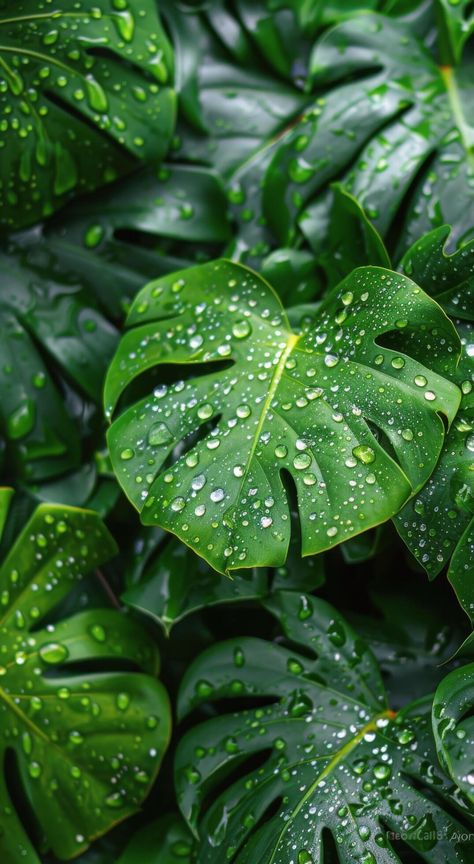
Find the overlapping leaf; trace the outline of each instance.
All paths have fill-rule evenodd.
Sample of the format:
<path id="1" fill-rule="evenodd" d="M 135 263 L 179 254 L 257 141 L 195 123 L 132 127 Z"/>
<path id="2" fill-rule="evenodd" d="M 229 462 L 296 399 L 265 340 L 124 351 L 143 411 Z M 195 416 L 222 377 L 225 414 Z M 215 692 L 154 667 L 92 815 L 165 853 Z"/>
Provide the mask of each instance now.
<path id="1" fill-rule="evenodd" d="M 455 253 L 447 255 L 444 249 L 450 230 L 446 227 L 429 234 L 409 251 L 401 263 L 404 270 L 438 300 L 454 319 L 462 342 L 461 359 L 454 377 L 461 389 L 462 399 L 458 413 L 448 434 L 436 469 L 422 490 L 402 511 L 396 519 L 396 526 L 405 542 L 432 577 L 436 576 L 457 550 L 449 575 L 468 615 L 472 620 L 472 606 L 467 600 L 472 580 L 468 539 L 474 512 L 474 341 L 472 320 L 474 316 L 474 243 L 470 243 Z M 465 540 L 466 550 L 461 549 Z"/>
<path id="2" fill-rule="evenodd" d="M 16 811 L 11 799 L 11 785 L 17 776 L 34 815 L 34 834 L 39 848 L 50 849 L 63 860 L 77 856 L 92 839 L 138 809 L 150 787 L 168 743 L 170 719 L 166 692 L 154 676 L 159 668 L 156 648 L 142 627 L 113 610 L 101 609 L 83 611 L 63 620 L 52 619 L 52 612 L 84 575 L 116 552 L 115 543 L 95 513 L 43 504 L 34 513 L 3 561 L 0 571 L 0 750 L 3 767 L 0 776 L 0 854 L 4 861 L 37 861 L 23 827 L 24 814 Z M 149 674 L 117 671 L 121 666 L 128 670 L 130 663 Z M 1 492 L 2 512 L 5 516 L 9 492 Z"/>
<path id="3" fill-rule="evenodd" d="M 2 121 L 0 127 L 1 164 L 0 183 L 1 225 L 11 228 L 30 223 L 48 214 L 72 193 L 96 188 L 128 170 L 139 160 L 157 161 L 165 155 L 174 126 L 175 110 L 172 83 L 172 52 L 158 16 L 156 4 L 151 0 L 98 0 L 94 5 L 68 0 L 59 4 L 23 0 L 14 4 L 3 0 L 0 4 L 0 72 Z"/>
<path id="4" fill-rule="evenodd" d="M 458 389 L 441 377 L 456 361 L 458 346 L 455 330 L 440 308 L 406 277 L 378 268 L 360 268 L 329 293 L 318 311 L 316 325 L 300 336 L 290 330 L 283 308 L 268 284 L 247 268 L 221 260 L 167 276 L 143 288 L 132 307 L 126 332 L 107 375 L 105 399 L 110 416 L 127 385 L 143 372 L 169 363 L 193 370 L 195 364 L 206 364 L 202 374 L 168 385 L 158 378 L 150 395 L 125 410 L 109 431 L 109 443 L 116 476 L 145 523 L 158 525 L 173 532 L 221 572 L 259 565 L 280 566 L 285 562 L 290 536 L 289 506 L 282 476 L 287 471 L 296 486 L 304 556 L 330 547 L 394 515 L 406 499 L 427 480 L 436 462 L 444 438 L 440 412 L 452 420 L 459 401 Z M 419 363 L 429 355 L 431 370 Z"/>
<path id="5" fill-rule="evenodd" d="M 207 702 L 239 699 L 238 712 L 218 714 L 187 732 L 180 742 L 176 758 L 176 781 L 180 807 L 193 829 L 199 832 L 198 861 L 202 864 L 222 862 L 272 864 L 314 864 L 326 858 L 326 832 L 331 832 L 338 861 L 386 864 L 411 860 L 407 848 L 429 862 L 469 862 L 469 846 L 451 842 L 451 837 L 466 834 L 467 809 L 451 783 L 438 768 L 431 728 L 430 698 L 410 705 L 396 716 L 386 705 L 383 685 L 376 662 L 367 647 L 329 604 L 295 592 L 284 592 L 266 605 L 279 621 L 287 644 L 276 644 L 257 639 L 237 639 L 215 645 L 198 658 L 184 678 L 178 702 L 181 717 Z M 392 841 L 402 836 L 403 847 Z M 238 780 L 233 772 L 240 765 Z"/>
<path id="6" fill-rule="evenodd" d="M 194 841 L 188 828 L 180 817 L 173 815 L 169 815 L 155 821 L 138 831 L 134 836 L 124 852 L 120 857 L 116 864 L 191 864 Z"/>
<path id="7" fill-rule="evenodd" d="M 380 15 L 365 15 L 345 22 L 327 32 L 316 45 L 311 62 L 311 71 L 318 96 L 305 116 L 274 148 L 274 155 L 264 176 L 263 214 L 279 242 L 286 245 L 295 234 L 298 218 L 304 232 L 311 229 L 313 207 L 318 208 L 329 182 L 342 176 L 344 185 L 362 204 L 382 236 L 389 236 L 391 246 L 403 251 L 427 231 L 446 222 L 453 226 L 453 243 L 468 237 L 474 225 L 472 148 L 474 129 L 470 123 L 474 94 L 470 56 L 456 68 L 438 67 L 433 56 L 404 24 Z"/>
<path id="8" fill-rule="evenodd" d="M 117 340 L 117 331 L 100 305 L 91 279 L 84 274 L 79 260 L 74 268 L 66 257 L 27 234 L 9 243 L 0 254 L 2 277 L 0 304 L 0 323 L 2 334 L 0 353 L 0 384 L 2 396 L 0 410 L 0 434 L 6 448 L 6 471 L 9 479 L 34 482 L 47 480 L 78 468 L 81 460 L 81 437 L 86 438 L 97 423 L 94 406 L 100 401 L 103 378 Z"/>
<path id="9" fill-rule="evenodd" d="M 433 729 L 439 756 L 441 763 L 474 805 L 474 718 L 472 714 L 474 706 L 474 664 L 469 664 L 453 671 L 442 681 L 436 692 L 433 703 Z"/>

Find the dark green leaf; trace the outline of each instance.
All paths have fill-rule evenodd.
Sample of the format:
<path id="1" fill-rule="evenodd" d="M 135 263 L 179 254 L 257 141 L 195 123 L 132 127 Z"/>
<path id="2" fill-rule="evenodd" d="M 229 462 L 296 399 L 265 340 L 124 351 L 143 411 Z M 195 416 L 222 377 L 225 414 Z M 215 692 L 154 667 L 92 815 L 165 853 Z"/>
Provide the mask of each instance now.
<path id="1" fill-rule="evenodd" d="M 456 332 L 439 307 L 407 278 L 380 268 L 360 268 L 331 291 L 319 309 L 316 325 L 305 335 L 292 333 L 279 300 L 268 284 L 247 268 L 223 260 L 180 272 L 147 285 L 136 299 L 128 319 L 128 330 L 109 369 L 104 395 L 109 416 L 123 391 L 138 375 L 163 363 L 180 365 L 207 364 L 203 374 L 168 386 L 158 379 L 151 394 L 123 412 L 108 432 L 111 456 L 119 482 L 146 524 L 169 529 L 222 573 L 253 566 L 281 566 L 286 559 L 291 526 L 282 472 L 288 472 L 296 485 L 303 555 L 318 553 L 393 516 L 410 495 L 425 483 L 435 465 L 444 438 L 440 412 L 452 419 L 459 403 L 459 390 L 439 375 L 454 369 L 458 347 Z M 432 371 L 419 363 L 428 356 Z M 184 439 L 184 450 L 173 450 Z"/>
<path id="2" fill-rule="evenodd" d="M 0 0 L 0 59 L 2 119 L 0 143 L 2 150 L 0 181 L 1 225 L 12 228 L 27 224 L 49 214 L 74 192 L 94 189 L 134 166 L 138 160 L 157 161 L 165 155 L 174 126 L 175 98 L 170 85 L 172 77 L 172 52 L 159 19 L 154 1 L 96 0 L 95 5 L 67 0 L 60 9 L 40 5 L 34 0 L 20 0 L 14 4 Z"/>
<path id="3" fill-rule="evenodd" d="M 360 861 L 366 864 L 391 864 L 410 859 L 395 851 L 389 839 L 400 834 L 405 844 L 426 862 L 453 864 L 469 861 L 469 849 L 449 841 L 453 834 L 466 831 L 462 813 L 467 811 L 449 780 L 438 769 L 431 727 L 431 705 L 428 699 L 410 705 L 397 715 L 387 708 L 382 680 L 373 655 L 339 614 L 325 602 L 294 592 L 283 592 L 266 605 L 278 619 L 288 646 L 247 638 L 217 644 L 198 658 L 184 678 L 178 702 L 181 717 L 206 702 L 237 699 L 249 709 L 221 714 L 192 729 L 180 740 L 176 758 L 176 780 L 180 806 L 193 829 L 199 829 L 199 864 L 213 864 L 225 860 L 239 864 L 289 864 L 312 864 L 323 860 L 324 830 L 331 832 L 340 862 Z M 251 758 L 259 757 L 259 767 L 244 764 Z M 237 780 L 234 773 L 238 765 L 242 767 Z"/>
<path id="4" fill-rule="evenodd" d="M 366 15 L 357 17 L 328 31 L 317 44 L 312 57 L 311 68 L 317 95 L 305 118 L 274 145 L 274 155 L 264 177 L 263 214 L 280 244 L 287 245 L 296 232 L 296 221 L 300 217 L 302 227 L 320 207 L 320 198 L 329 182 L 342 174 L 344 186 L 358 199 L 380 233 L 402 252 L 427 230 L 447 222 L 453 226 L 453 243 L 472 235 L 474 217 L 472 188 L 474 181 L 472 155 L 474 131 L 469 122 L 474 103 L 471 65 L 439 69 L 430 53 L 421 45 L 406 26 L 383 16 Z"/>
<path id="5" fill-rule="evenodd" d="M 116 864 L 191 864 L 193 847 L 194 843 L 192 836 L 183 821 L 177 816 L 171 815 L 156 821 L 139 830 L 134 836 L 124 852 L 118 860 Z"/>
<path id="6" fill-rule="evenodd" d="M 17 813 L 10 796 L 13 774 L 5 775 L 5 754 L 12 749 L 16 757 L 14 772 L 34 813 L 35 832 L 39 846 L 52 849 L 61 859 L 77 856 L 96 837 L 138 809 L 152 783 L 168 743 L 170 724 L 168 701 L 163 686 L 153 677 L 159 668 L 156 648 L 142 627 L 117 612 L 105 609 L 86 610 L 51 624 L 51 613 L 86 574 L 116 552 L 115 542 L 94 512 L 43 504 L 33 514 L 4 559 L 0 572 L 1 613 L 0 618 L 0 727 L 2 770 L 0 777 L 0 806 L 2 817 L 0 852 L 3 861 L 36 860 L 21 824 L 24 814 Z M 148 674 L 106 670 L 109 662 L 115 670 L 134 664 Z"/>
<path id="7" fill-rule="evenodd" d="M 402 266 L 405 272 L 440 302 L 448 313 L 454 316 L 462 344 L 461 360 L 453 377 L 463 391 L 459 410 L 448 434 L 437 466 L 425 487 L 401 512 L 396 520 L 396 527 L 412 552 L 423 565 L 431 577 L 436 576 L 449 560 L 474 515 L 474 478 L 473 463 L 474 441 L 474 337 L 473 333 L 474 305 L 474 241 L 453 254 L 447 256 L 445 248 L 450 228 L 444 227 L 429 234 L 415 245 L 403 259 Z M 454 575 L 459 596 L 465 595 L 465 590 L 459 590 L 459 576 Z M 470 617 L 469 603 L 463 606 Z"/>
<path id="8" fill-rule="evenodd" d="M 433 704 L 433 729 L 440 762 L 470 800 L 474 803 L 474 718 L 472 713 L 474 706 L 474 663 L 452 671 L 441 683 L 436 692 Z"/>
<path id="9" fill-rule="evenodd" d="M 0 349 L 0 384 L 2 396 L 0 411 L 0 432 L 7 445 L 8 475 L 32 482 L 54 477 L 79 467 L 81 452 L 81 433 L 85 435 L 94 411 L 89 402 L 100 402 L 105 370 L 116 345 L 117 331 L 102 312 L 92 288 L 80 274 L 80 268 L 75 271 L 55 251 L 32 239 L 29 234 L 15 239 L 0 255 L 3 277 L 0 311 L 2 338 Z"/>

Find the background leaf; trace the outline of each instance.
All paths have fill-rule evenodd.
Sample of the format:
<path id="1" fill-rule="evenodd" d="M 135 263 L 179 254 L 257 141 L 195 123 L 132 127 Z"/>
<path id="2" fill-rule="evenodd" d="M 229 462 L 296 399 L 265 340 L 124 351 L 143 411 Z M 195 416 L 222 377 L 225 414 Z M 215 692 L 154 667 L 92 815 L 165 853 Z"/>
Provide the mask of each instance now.
<path id="1" fill-rule="evenodd" d="M 138 159 L 157 162 L 165 155 L 174 126 L 175 100 L 172 88 L 172 53 L 153 0 L 125 3 L 120 0 L 98 0 L 93 7 L 83 2 L 63 1 L 61 9 L 43 9 L 33 0 L 22 0 L 14 5 L 2 0 L 0 7 L 1 46 L 0 51 L 0 74 L 2 78 L 2 113 L 7 115 L 0 130 L 2 153 L 0 200 L 2 211 L 0 224 L 9 229 L 28 224 L 49 214 L 74 192 L 94 189 L 133 167 Z"/>
<path id="2" fill-rule="evenodd" d="M 453 671 L 441 682 L 436 692 L 433 704 L 433 728 L 440 762 L 469 799 L 474 803 L 474 776 L 473 767 L 474 723 L 472 712 L 474 705 L 474 664 L 469 664 Z"/>

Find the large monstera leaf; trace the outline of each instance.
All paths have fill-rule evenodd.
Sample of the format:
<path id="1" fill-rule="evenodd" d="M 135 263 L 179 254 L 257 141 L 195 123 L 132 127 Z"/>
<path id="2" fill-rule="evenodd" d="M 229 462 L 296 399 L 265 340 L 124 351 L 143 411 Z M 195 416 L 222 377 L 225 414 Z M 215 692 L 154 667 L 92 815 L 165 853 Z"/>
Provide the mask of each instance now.
<path id="1" fill-rule="evenodd" d="M 269 285 L 251 270 L 227 261 L 217 261 L 168 276 L 147 285 L 134 301 L 128 320 L 128 328 L 109 369 L 104 392 L 109 416 L 127 385 L 143 372 L 171 363 L 192 373 L 187 380 L 167 384 L 164 370 L 149 395 L 126 409 L 110 428 L 109 443 L 116 476 L 146 525 L 158 525 L 174 533 L 221 572 L 260 565 L 279 566 L 285 562 L 291 531 L 288 499 L 281 475 L 290 475 L 297 491 L 303 555 L 315 554 L 391 517 L 431 474 L 443 443 L 442 413 L 451 421 L 459 402 L 459 389 L 441 377 L 456 364 L 458 341 L 453 326 L 437 305 L 406 277 L 381 268 L 360 268 L 330 292 L 317 312 L 315 325 L 304 335 L 292 332 L 281 304 Z M 429 357 L 430 370 L 419 359 Z M 195 364 L 204 365 L 193 375 Z"/>
<path id="2" fill-rule="evenodd" d="M 454 377 L 462 392 L 462 398 L 458 413 L 447 436 L 436 468 L 426 485 L 401 512 L 396 519 L 396 526 L 404 541 L 433 579 L 453 556 L 448 575 L 464 609 L 472 622 L 474 597 L 473 580 L 472 542 L 474 510 L 474 336 L 473 329 L 474 307 L 474 241 L 449 256 L 445 249 L 450 228 L 444 227 L 426 236 L 407 253 L 402 262 L 403 269 L 442 304 L 445 309 L 454 319 L 462 344 L 461 358 Z"/>
<path id="3" fill-rule="evenodd" d="M 474 805 L 474 720 L 472 713 L 474 706 L 474 663 L 452 671 L 439 685 L 433 701 L 433 729 L 440 762 Z"/>
<path id="4" fill-rule="evenodd" d="M 262 209 L 262 191 L 268 166 L 287 130 L 299 122 L 304 111 L 313 108 L 316 97 L 309 76 L 309 59 L 315 36 L 328 26 L 374 9 L 385 9 L 395 16 L 408 17 L 410 30 L 426 29 L 424 18 L 432 16 L 429 3 L 377 2 L 306 2 L 302 0 L 283 0 L 270 6 L 262 0 L 236 0 L 230 3 L 220 0 L 186 5 L 164 0 L 160 6 L 170 28 L 176 55 L 176 85 L 180 99 L 179 155 L 186 160 L 204 162 L 215 167 L 227 185 L 230 209 L 236 224 L 234 241 L 231 248 L 232 257 L 248 260 L 259 260 L 276 245 L 275 237 L 264 224 Z"/>
<path id="5" fill-rule="evenodd" d="M 0 253 L 2 276 L 0 303 L 0 323 L 2 334 L 0 350 L 0 384 L 2 396 L 0 411 L 0 436 L 6 449 L 5 468 L 9 481 L 37 482 L 46 480 L 77 469 L 81 462 L 81 434 L 84 439 L 100 421 L 94 421 L 95 406 L 100 402 L 103 378 L 117 341 L 117 332 L 103 303 L 97 298 L 92 279 L 88 282 L 78 260 L 75 269 L 64 256 L 27 235 L 9 242 Z"/>
<path id="6" fill-rule="evenodd" d="M 431 699 L 421 699 L 396 714 L 387 707 L 382 680 L 374 656 L 339 614 L 326 602 L 293 592 L 283 592 L 265 605 L 279 620 L 285 641 L 279 644 L 252 638 L 235 639 L 215 645 L 198 657 L 183 679 L 178 704 L 180 716 L 217 699 L 221 707 L 215 716 L 187 732 L 178 745 L 175 768 L 178 797 L 183 814 L 199 837 L 198 859 L 201 864 L 213 864 L 224 860 L 238 864 L 289 864 L 321 864 L 327 853 L 327 831 L 334 838 L 335 859 L 344 864 L 357 861 L 367 864 L 392 864 L 410 859 L 392 839 L 399 838 L 426 862 L 453 864 L 468 861 L 469 848 L 451 842 L 451 837 L 465 833 L 466 808 L 452 783 L 438 767 L 431 726 Z M 222 702 L 239 699 L 237 713 L 222 713 Z"/>
<path id="7" fill-rule="evenodd" d="M 0 850 L 2 861 L 38 862 L 21 821 L 23 817 L 12 803 L 12 783 L 18 779 L 34 816 L 32 829 L 39 848 L 50 849 L 63 860 L 77 856 L 92 839 L 137 810 L 151 785 L 168 742 L 170 721 L 167 694 L 154 676 L 159 669 L 155 645 L 141 626 L 114 610 L 92 609 L 58 620 L 52 613 L 85 575 L 115 553 L 116 544 L 95 513 L 52 505 L 39 506 L 5 557 L 0 570 L 0 749 L 2 768 L 0 776 Z M 8 511 L 9 492 L 3 489 L 0 496 L 2 524 Z M 117 671 L 133 664 L 143 672 Z"/>
<path id="8" fill-rule="evenodd" d="M 174 126 L 174 94 L 171 88 L 173 55 L 152 0 L 99 0 L 93 5 L 81 1 L 43 2 L 23 0 L 14 4 L 3 0 L 0 4 L 0 68 L 1 106 L 0 145 L 2 149 L 0 180 L 1 225 L 11 228 L 27 224 L 51 212 L 71 193 L 95 188 L 131 168 L 139 160 L 157 161 L 165 154 Z"/>
<path id="9" fill-rule="evenodd" d="M 311 61 L 311 72 L 318 95 L 304 117 L 276 144 L 263 181 L 263 214 L 280 243 L 285 245 L 295 236 L 298 220 L 304 233 L 306 224 L 312 225 L 314 209 L 319 210 L 330 180 L 340 177 L 347 190 L 361 201 L 373 223 L 399 255 L 428 230 L 445 223 L 453 225 L 453 243 L 469 236 L 474 223 L 472 146 L 474 138 L 474 128 L 470 123 L 474 101 L 472 82 L 472 64 L 468 58 L 455 68 L 437 66 L 434 58 L 403 23 L 383 16 L 368 14 L 343 23 L 328 31 L 315 46 Z"/>

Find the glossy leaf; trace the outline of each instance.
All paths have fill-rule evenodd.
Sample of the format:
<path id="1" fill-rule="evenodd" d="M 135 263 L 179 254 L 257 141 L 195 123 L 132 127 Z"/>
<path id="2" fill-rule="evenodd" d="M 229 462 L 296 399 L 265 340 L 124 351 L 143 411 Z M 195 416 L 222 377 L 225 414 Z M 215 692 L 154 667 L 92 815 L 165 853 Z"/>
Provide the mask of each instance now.
<path id="1" fill-rule="evenodd" d="M 393 516 L 412 493 L 423 485 L 433 469 L 444 439 L 441 412 L 451 420 L 458 406 L 459 390 L 440 376 L 455 364 L 458 345 L 455 331 L 438 306 L 407 278 L 376 267 L 357 270 L 328 295 L 318 311 L 317 324 L 307 333 L 297 335 L 290 330 L 283 308 L 269 285 L 248 269 L 223 260 L 180 272 L 147 285 L 137 297 L 128 318 L 128 330 L 109 369 L 105 390 L 106 411 L 111 415 L 124 389 L 140 374 L 161 364 L 204 365 L 204 374 L 168 386 L 159 380 L 150 395 L 125 410 L 108 431 L 111 456 L 119 482 L 145 522 L 171 531 L 221 572 L 262 565 L 281 566 L 286 558 L 290 536 L 290 519 L 282 472 L 288 472 L 296 485 L 303 555 L 318 553 Z M 168 460 L 181 440 L 186 452 L 176 452 L 171 466 Z M 418 361 L 428 353 L 431 371 Z M 394 347 L 381 348 L 383 338 Z M 442 337 L 443 353 L 436 351 Z"/>
<path id="2" fill-rule="evenodd" d="M 158 668 L 157 650 L 144 629 L 131 620 L 109 609 L 90 609 L 56 621 L 51 614 L 85 575 L 115 553 L 115 542 L 94 512 L 43 504 L 36 509 L 4 559 L 0 571 L 1 614 L 0 683 L 0 729 L 2 768 L 0 779 L 0 806 L 1 814 L 0 849 L 2 861 L 36 860 L 22 825 L 23 814 L 16 811 L 11 798 L 13 776 L 18 779 L 34 815 L 38 845 L 65 859 L 75 857 L 96 837 L 138 809 L 151 786 L 168 743 L 170 723 L 168 701 L 163 687 L 154 677 Z M 16 756 L 13 771 L 6 776 L 5 756 L 12 750 Z M 130 662 L 144 672 L 110 671 L 129 667 Z"/>
<path id="3" fill-rule="evenodd" d="M 69 0 L 59 9 L 30 0 L 21 0 L 13 5 L 3 0 L 0 5 L 1 46 L 0 51 L 1 98 L 3 119 L 0 134 L 2 153 L 0 184 L 1 225 L 10 229 L 30 223 L 50 213 L 74 192 L 94 189 L 133 167 L 138 160 L 158 161 L 166 152 L 174 126 L 175 100 L 172 84 L 172 52 L 152 0 L 97 0 L 94 6 Z"/>
<path id="4" fill-rule="evenodd" d="M 440 762 L 469 799 L 474 803 L 474 718 L 472 714 L 474 706 L 474 664 L 469 664 L 453 671 L 440 683 L 435 695 L 433 705 L 433 729 Z"/>
<path id="5" fill-rule="evenodd" d="M 453 377 L 460 387 L 462 398 L 458 413 L 448 434 L 437 466 L 425 487 L 419 493 L 401 512 L 396 520 L 396 526 L 403 539 L 431 577 L 436 576 L 449 560 L 474 514 L 474 358 L 473 354 L 474 282 L 474 242 L 470 243 L 454 254 L 446 255 L 445 248 L 450 228 L 443 228 L 426 236 L 409 251 L 401 263 L 404 270 L 427 291 L 435 296 L 449 314 L 453 316 L 462 342 L 462 352 L 460 362 Z M 470 617 L 472 613 L 464 606 Z"/>
<path id="6" fill-rule="evenodd" d="M 25 234 L 9 243 L 0 254 L 3 278 L 0 302 L 0 324 L 2 331 L 0 351 L 0 434 L 6 445 L 8 478 L 32 482 L 42 481 L 79 468 L 81 456 L 81 437 L 89 434 L 93 425 L 94 403 L 100 402 L 103 379 L 117 340 L 117 332 L 97 301 L 93 286 L 80 276 L 80 264 L 76 270 L 55 251 Z"/>
<path id="7" fill-rule="evenodd" d="M 196 611 L 224 604 L 254 601 L 265 597 L 273 591 L 290 586 L 294 590 L 313 591 L 324 583 L 324 567 L 323 556 L 314 556 L 301 560 L 296 540 L 292 537 L 286 566 L 273 571 L 260 568 L 237 571 L 234 579 L 225 579 L 188 548 L 174 539 L 163 545 L 163 538 L 159 531 L 155 543 L 145 537 L 153 532 L 147 527 L 135 543 L 132 566 L 128 572 L 134 581 L 121 597 L 125 603 L 158 621 L 168 635 L 176 624 Z"/>
<path id="8" fill-rule="evenodd" d="M 387 864 L 408 860 L 390 844 L 391 833 L 403 835 L 404 845 L 428 862 L 468 862 L 468 850 L 450 842 L 451 835 L 465 831 L 462 812 L 467 812 L 450 781 L 438 769 L 431 729 L 430 699 L 418 701 L 395 715 L 387 706 L 382 681 L 373 655 L 339 614 L 325 602 L 294 592 L 283 592 L 267 605 L 279 621 L 287 645 L 246 638 L 219 643 L 199 656 L 183 679 L 178 704 L 181 717 L 205 703 L 227 700 L 239 699 L 238 711 L 218 714 L 187 732 L 178 745 L 175 770 L 180 808 L 194 830 L 199 830 L 198 861 L 203 864 L 228 860 L 237 864 L 286 864 L 291 860 L 304 864 L 322 861 L 325 829 L 331 833 L 340 862 L 359 861 Z M 246 760 L 259 757 L 259 767 L 246 766 Z M 232 772 L 241 765 L 238 780 Z"/>
<path id="9" fill-rule="evenodd" d="M 329 182 L 342 174 L 342 182 L 346 189 L 359 200 L 383 237 L 389 236 L 398 256 L 426 231 L 445 223 L 453 225 L 453 243 L 469 237 L 474 223 L 472 147 L 474 132 L 469 120 L 473 105 L 472 68 L 468 62 L 456 68 L 439 68 L 431 54 L 405 25 L 380 15 L 358 16 L 328 31 L 317 43 L 311 61 L 312 79 L 318 94 L 303 120 L 294 126 L 274 148 L 274 155 L 264 177 L 263 214 L 279 242 L 287 245 L 296 232 L 296 221 L 300 217 L 303 229 Z"/>
<path id="10" fill-rule="evenodd" d="M 468 616 L 472 630 L 461 647 L 460 652 L 474 654 L 474 517 L 468 525 L 464 533 L 459 540 L 451 560 L 448 572 L 448 579 L 455 591 L 460 604 Z"/>

